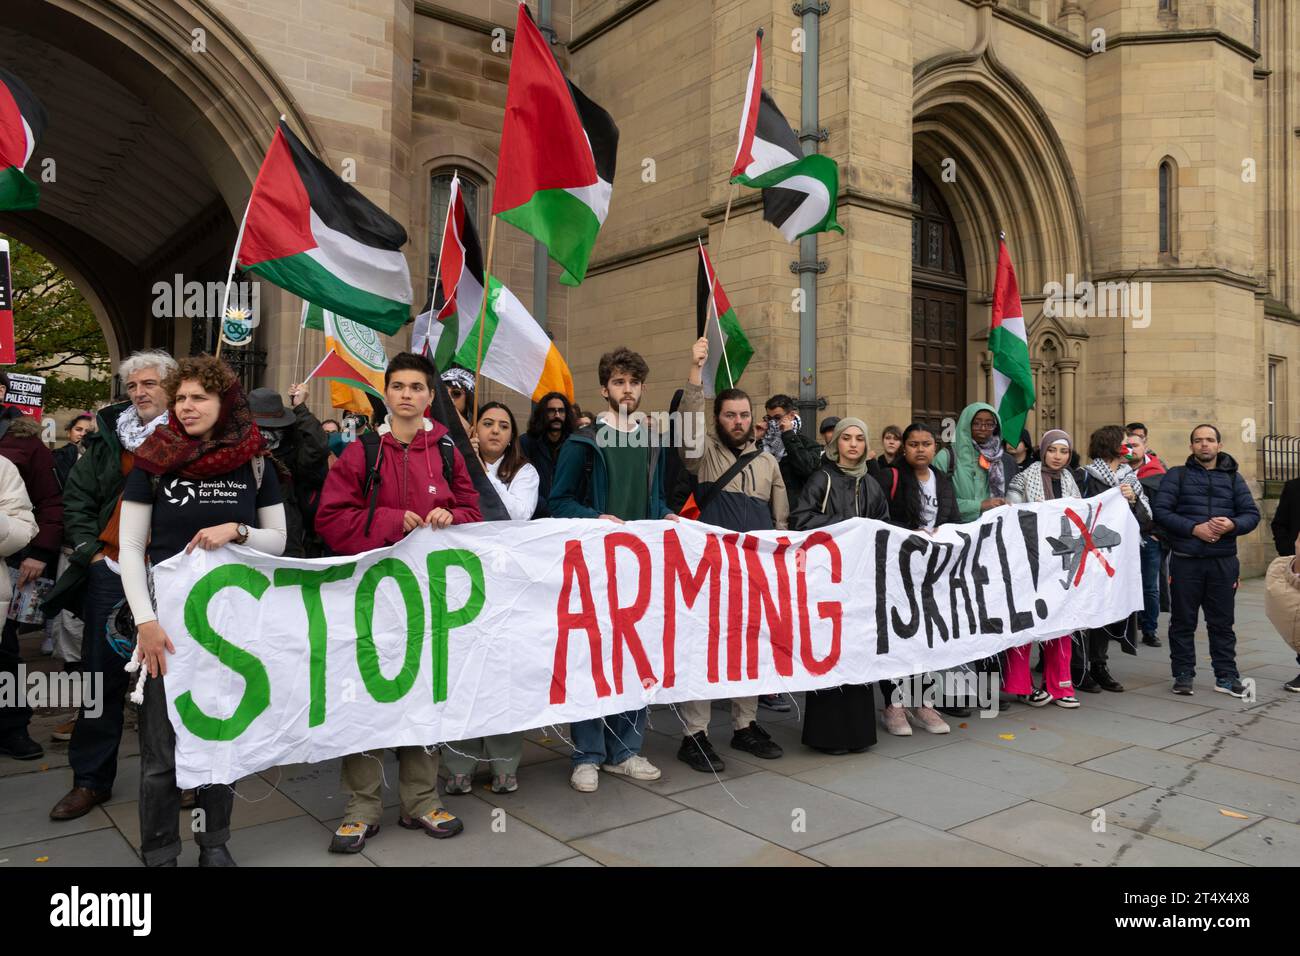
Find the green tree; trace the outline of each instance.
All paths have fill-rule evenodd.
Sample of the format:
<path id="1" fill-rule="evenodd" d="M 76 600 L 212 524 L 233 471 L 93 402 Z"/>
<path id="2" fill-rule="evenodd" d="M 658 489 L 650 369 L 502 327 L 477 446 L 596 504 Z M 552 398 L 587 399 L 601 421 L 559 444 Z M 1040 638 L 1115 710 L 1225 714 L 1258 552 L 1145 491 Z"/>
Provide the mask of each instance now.
<path id="1" fill-rule="evenodd" d="M 65 408 L 89 408 L 108 399 L 111 382 L 107 344 L 98 322 L 87 301 L 62 271 L 33 248 L 10 238 L 12 289 L 17 364 L 7 370 L 46 377 L 43 405 L 46 410 Z M 90 380 L 69 374 L 75 367 L 80 375 L 82 365 L 90 367 Z"/>

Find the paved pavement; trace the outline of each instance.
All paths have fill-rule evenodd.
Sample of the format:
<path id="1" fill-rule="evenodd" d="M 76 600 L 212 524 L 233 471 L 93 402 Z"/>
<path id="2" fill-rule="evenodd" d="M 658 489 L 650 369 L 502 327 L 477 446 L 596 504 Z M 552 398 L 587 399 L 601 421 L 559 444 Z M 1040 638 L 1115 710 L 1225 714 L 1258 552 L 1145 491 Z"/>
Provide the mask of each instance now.
<path id="1" fill-rule="evenodd" d="M 338 791 L 338 762 L 283 767 L 246 779 L 239 784 L 230 848 L 241 865 L 367 866 L 412 865 L 1110 865 L 1234 866 L 1300 864 L 1300 697 L 1281 688 L 1299 669 L 1264 617 L 1262 580 L 1244 583 L 1238 602 L 1238 660 L 1243 676 L 1255 679 L 1258 697 L 1253 704 L 1213 692 L 1204 633 L 1198 634 L 1199 680 L 1193 699 L 1171 696 L 1167 651 L 1142 648 L 1139 658 L 1111 653 L 1112 671 L 1128 688 L 1123 694 L 1084 695 L 1081 710 L 1015 706 L 993 719 L 970 718 L 944 736 L 888 737 L 865 754 L 831 758 L 800 746 L 798 718 L 760 714 L 787 756 L 768 762 L 729 750 L 729 717 L 718 705 L 710 734 L 728 766 L 718 781 L 675 760 L 680 725 L 670 709 L 655 708 L 644 753 L 664 771 L 661 780 L 643 784 L 602 774 L 598 793 L 580 795 L 569 788 L 567 750 L 557 731 L 530 733 L 517 793 L 497 797 L 481 783 L 472 795 L 446 798 L 446 805 L 464 818 L 466 832 L 441 842 L 396 827 L 396 790 L 387 788 L 385 827 L 360 856 L 340 857 L 324 852 L 347 799 Z M 33 722 L 32 734 L 48 749 L 43 761 L 23 763 L 0 757 L 0 867 L 138 865 L 138 746 L 129 729 L 113 800 L 76 822 L 52 822 L 47 811 L 70 785 L 65 744 L 50 743 L 50 730 L 63 715 L 43 712 Z M 181 865 L 195 865 L 198 849 L 187 839 Z M 390 756 L 386 777 L 394 785 L 397 770 Z"/>

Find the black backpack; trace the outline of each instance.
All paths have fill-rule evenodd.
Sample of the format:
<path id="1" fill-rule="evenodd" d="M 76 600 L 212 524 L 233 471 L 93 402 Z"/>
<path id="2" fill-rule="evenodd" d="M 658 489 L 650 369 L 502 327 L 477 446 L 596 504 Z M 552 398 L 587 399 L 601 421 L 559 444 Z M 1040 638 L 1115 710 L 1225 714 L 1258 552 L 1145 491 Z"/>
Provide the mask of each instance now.
<path id="1" fill-rule="evenodd" d="M 376 507 L 381 476 L 378 469 L 382 456 L 382 446 L 381 437 L 376 431 L 366 431 L 360 437 L 365 457 L 365 479 L 362 490 L 368 501 L 367 519 L 364 528 L 364 534 L 369 535 Z M 445 480 L 450 484 L 454 479 L 454 442 L 449 434 L 445 434 L 438 440 L 438 447 L 442 460 Z"/>

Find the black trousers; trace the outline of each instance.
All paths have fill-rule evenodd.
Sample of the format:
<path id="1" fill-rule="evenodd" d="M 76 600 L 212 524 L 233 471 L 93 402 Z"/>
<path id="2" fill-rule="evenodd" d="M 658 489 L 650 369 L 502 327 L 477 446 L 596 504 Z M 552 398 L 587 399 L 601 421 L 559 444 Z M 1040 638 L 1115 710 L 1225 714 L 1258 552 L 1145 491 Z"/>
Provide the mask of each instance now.
<path id="1" fill-rule="evenodd" d="M 110 616 L 124 597 L 120 577 L 102 560 L 89 565 L 83 609 L 84 628 L 81 666 L 87 674 L 102 675 L 103 702 L 99 717 L 88 717 L 84 707 L 75 725 L 69 748 L 69 760 L 74 776 L 74 785 L 95 790 L 111 790 L 116 776 L 118 753 L 124 726 L 124 708 L 131 678 L 124 671 L 126 660 L 112 650 L 106 638 L 106 629 Z"/>
<path id="2" fill-rule="evenodd" d="M 144 701 L 140 709 L 139 733 L 141 754 L 141 770 L 139 806 L 142 856 L 146 866 L 159 866 L 178 857 L 181 851 L 179 820 L 181 794 L 176 784 L 175 765 L 175 734 L 166 709 L 164 678 L 149 678 L 145 684 Z M 234 789 L 221 783 L 198 788 L 190 822 L 199 847 L 218 846 L 227 843 L 234 796 Z"/>

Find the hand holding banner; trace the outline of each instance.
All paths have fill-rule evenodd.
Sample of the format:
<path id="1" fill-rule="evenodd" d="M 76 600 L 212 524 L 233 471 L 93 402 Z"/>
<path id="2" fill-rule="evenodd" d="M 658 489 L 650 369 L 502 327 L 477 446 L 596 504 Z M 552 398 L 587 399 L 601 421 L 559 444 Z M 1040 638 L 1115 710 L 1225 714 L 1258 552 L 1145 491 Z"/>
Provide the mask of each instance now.
<path id="1" fill-rule="evenodd" d="M 551 725 L 665 703 L 814 689 L 935 671 L 990 656 L 1004 649 L 1115 621 L 1142 605 L 1137 524 L 1118 489 L 1100 496 L 992 509 L 971 524 L 943 526 L 930 536 L 859 518 L 813 532 L 736 533 L 694 522 L 641 521 L 617 526 L 594 520 L 498 522 L 418 530 L 395 546 L 348 558 L 301 560 L 272 558 L 239 547 L 177 556 L 155 567 L 158 619 L 177 647 L 166 678 L 169 713 L 177 733 L 176 774 L 180 787 L 227 781 L 283 763 L 312 762 L 384 746 L 423 745 Z"/>

